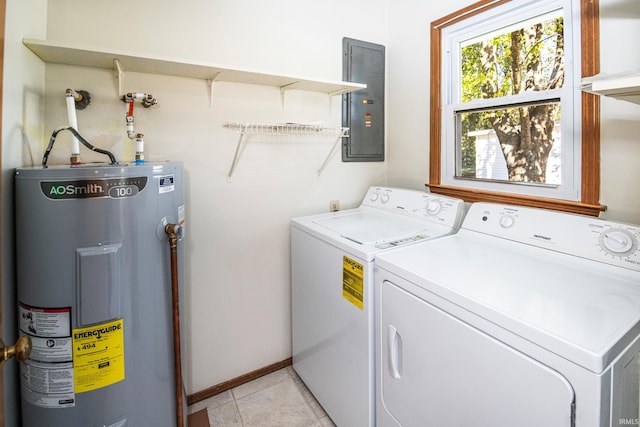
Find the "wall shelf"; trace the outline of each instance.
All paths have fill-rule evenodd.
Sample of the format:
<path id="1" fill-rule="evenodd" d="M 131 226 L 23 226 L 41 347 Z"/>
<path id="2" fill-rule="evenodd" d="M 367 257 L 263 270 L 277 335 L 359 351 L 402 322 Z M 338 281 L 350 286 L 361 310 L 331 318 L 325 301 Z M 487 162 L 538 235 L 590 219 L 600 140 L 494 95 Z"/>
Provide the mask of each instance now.
<path id="1" fill-rule="evenodd" d="M 335 136 L 336 139 L 323 163 L 318 170 L 316 174 L 320 175 L 334 152 L 338 143 L 342 138 L 349 137 L 349 128 L 342 127 L 338 128 L 325 127 L 320 125 L 294 123 L 272 124 L 239 123 L 226 123 L 223 127 L 239 131 L 240 133 L 231 167 L 226 179 L 230 182 L 233 173 L 240 157 L 242 143 L 246 136 L 253 135 L 284 135 L 307 136 Z"/>
<path id="2" fill-rule="evenodd" d="M 581 89 L 587 92 L 599 95 L 611 97 L 616 99 L 623 100 L 637 104 L 640 104 L 640 70 L 632 72 L 608 75 L 606 74 L 600 74 L 582 79 Z"/>
<path id="3" fill-rule="evenodd" d="M 366 88 L 366 84 L 347 82 L 319 80 L 300 77 L 266 73 L 262 72 L 195 61 L 98 48 L 94 48 L 72 44 L 24 38 L 22 43 L 42 60 L 47 63 L 71 65 L 115 70 L 120 83 L 122 79 L 122 71 L 132 71 L 136 72 L 203 79 L 209 82 L 211 92 L 215 81 L 272 86 L 279 87 L 282 93 L 291 90 L 299 90 L 323 93 L 334 96 Z"/>

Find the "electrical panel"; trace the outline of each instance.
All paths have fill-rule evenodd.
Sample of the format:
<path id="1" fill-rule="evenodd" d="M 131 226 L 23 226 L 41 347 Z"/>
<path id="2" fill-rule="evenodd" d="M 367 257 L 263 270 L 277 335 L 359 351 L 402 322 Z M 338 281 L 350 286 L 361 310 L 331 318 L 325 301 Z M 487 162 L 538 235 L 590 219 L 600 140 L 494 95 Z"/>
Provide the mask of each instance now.
<path id="1" fill-rule="evenodd" d="M 385 47 L 381 45 L 343 37 L 343 81 L 365 83 L 366 88 L 343 95 L 342 126 L 349 128 L 350 138 L 343 138 L 342 149 L 342 162 L 360 162 L 383 161 L 385 157 L 384 128 L 385 56 Z"/>

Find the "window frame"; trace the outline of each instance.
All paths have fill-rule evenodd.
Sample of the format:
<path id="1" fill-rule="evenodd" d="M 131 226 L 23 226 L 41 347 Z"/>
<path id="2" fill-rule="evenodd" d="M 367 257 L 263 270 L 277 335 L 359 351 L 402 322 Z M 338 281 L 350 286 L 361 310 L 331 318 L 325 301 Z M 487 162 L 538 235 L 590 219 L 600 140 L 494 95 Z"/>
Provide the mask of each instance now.
<path id="1" fill-rule="evenodd" d="M 443 54 L 442 49 L 442 30 L 467 18 L 480 14 L 500 5 L 511 2 L 513 0 L 482 0 L 431 23 L 431 47 L 430 57 L 431 65 L 430 104 L 430 169 L 428 186 L 431 192 L 460 198 L 468 202 L 486 201 L 550 209 L 596 216 L 607 207 L 599 203 L 600 191 L 600 101 L 598 96 L 584 92 L 580 93 L 581 107 L 581 117 L 578 124 L 581 128 L 580 167 L 580 197 L 578 201 L 490 191 L 460 186 L 442 185 L 442 111 L 442 90 L 447 90 L 442 83 Z M 599 72 L 599 0 L 579 0 L 580 14 L 581 77 L 593 76 Z"/>

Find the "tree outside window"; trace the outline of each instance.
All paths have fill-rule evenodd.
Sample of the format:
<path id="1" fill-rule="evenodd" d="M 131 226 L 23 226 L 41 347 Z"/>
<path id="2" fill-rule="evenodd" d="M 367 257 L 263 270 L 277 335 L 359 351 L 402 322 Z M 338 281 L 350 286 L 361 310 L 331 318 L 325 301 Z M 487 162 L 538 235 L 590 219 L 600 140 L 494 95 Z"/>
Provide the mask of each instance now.
<path id="1" fill-rule="evenodd" d="M 564 82 L 564 44 L 562 16 L 542 17 L 535 23 L 528 23 L 521 28 L 506 31 L 497 35 L 492 34 L 479 41 L 474 41 L 461 48 L 461 94 L 463 103 L 481 99 L 501 99 L 528 91 L 544 92 L 562 87 Z M 469 136 L 469 132 L 491 129 L 495 132 L 508 170 L 508 181 L 547 183 L 546 173 L 549 156 L 554 143 L 554 129 L 560 120 L 560 101 L 540 102 L 512 107 L 501 107 L 478 111 L 458 111 L 458 121 L 461 127 L 461 154 L 464 166 L 456 174 L 460 177 L 477 177 L 470 171 L 476 164 L 468 158 L 475 156 L 474 138 Z"/>

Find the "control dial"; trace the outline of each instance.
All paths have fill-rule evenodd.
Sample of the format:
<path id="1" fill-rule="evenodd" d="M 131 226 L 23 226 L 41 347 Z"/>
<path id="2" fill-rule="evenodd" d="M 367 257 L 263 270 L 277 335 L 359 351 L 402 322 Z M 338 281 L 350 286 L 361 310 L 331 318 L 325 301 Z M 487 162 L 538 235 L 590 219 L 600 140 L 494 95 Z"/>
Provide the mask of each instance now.
<path id="1" fill-rule="evenodd" d="M 632 253 L 638 248 L 638 242 L 632 233 L 627 230 L 619 228 L 612 228 L 605 231 L 600 234 L 599 239 L 600 246 L 607 252 L 613 255 L 622 256 L 630 255 Z"/>
<path id="2" fill-rule="evenodd" d="M 372 193 L 370 197 L 370 200 L 374 202 L 379 199 L 379 193 L 377 192 L 373 193 Z"/>
<path id="3" fill-rule="evenodd" d="M 381 198 L 381 202 L 384 204 L 388 202 L 390 198 L 390 194 L 386 192 L 382 194 Z"/>
<path id="4" fill-rule="evenodd" d="M 515 219 L 512 215 L 506 214 L 499 219 L 499 223 L 501 227 L 505 228 L 509 228 L 514 225 L 515 221 Z"/>
<path id="5" fill-rule="evenodd" d="M 426 203 L 425 210 L 428 215 L 436 215 L 441 211 L 442 207 L 442 205 L 440 201 L 436 199 L 434 200 L 428 199 Z"/>

